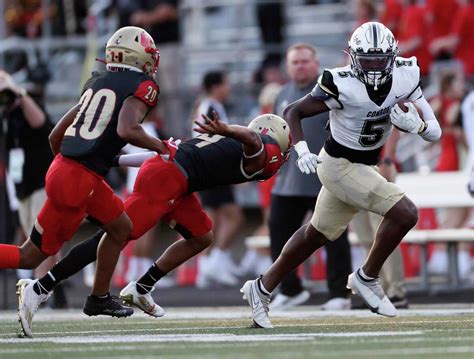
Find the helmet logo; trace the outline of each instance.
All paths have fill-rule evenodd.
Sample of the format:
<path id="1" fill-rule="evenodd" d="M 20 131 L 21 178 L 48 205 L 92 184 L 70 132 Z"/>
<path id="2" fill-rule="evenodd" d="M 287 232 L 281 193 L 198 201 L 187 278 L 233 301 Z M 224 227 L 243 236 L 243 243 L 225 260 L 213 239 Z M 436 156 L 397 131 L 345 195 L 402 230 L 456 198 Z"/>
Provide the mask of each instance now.
<path id="1" fill-rule="evenodd" d="M 146 48 L 148 48 L 152 46 L 153 45 L 153 41 L 152 40 L 147 34 L 143 32 L 141 35 L 140 41 L 142 46 Z"/>
<path id="2" fill-rule="evenodd" d="M 115 41 L 116 45 L 119 45 L 120 44 L 120 40 L 118 37 Z"/>

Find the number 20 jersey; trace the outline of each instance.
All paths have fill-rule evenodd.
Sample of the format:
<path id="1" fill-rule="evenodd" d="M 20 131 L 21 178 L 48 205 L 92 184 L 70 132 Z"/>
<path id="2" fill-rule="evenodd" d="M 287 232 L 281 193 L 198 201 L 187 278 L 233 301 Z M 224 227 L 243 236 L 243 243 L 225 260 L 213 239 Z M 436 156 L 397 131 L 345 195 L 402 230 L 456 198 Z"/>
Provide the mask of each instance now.
<path id="1" fill-rule="evenodd" d="M 392 130 L 392 125 L 390 119 L 390 109 L 401 100 L 415 100 L 423 95 L 419 86 L 420 78 L 420 71 L 415 57 L 407 58 L 397 57 L 394 64 L 391 83 L 387 96 L 381 101 L 374 102 L 369 95 L 365 84 L 355 77 L 350 65 L 325 71 L 322 76 L 318 79 L 318 83 L 310 94 L 316 97 L 318 92 L 322 91 L 329 95 L 324 102 L 330 109 L 330 127 L 331 135 L 329 141 L 334 141 L 350 150 L 372 152 L 380 152 L 373 150 L 380 149 L 388 139 Z"/>
<path id="2" fill-rule="evenodd" d="M 118 117 L 124 101 L 131 96 L 135 96 L 152 108 L 157 102 L 159 91 L 158 87 L 151 77 L 141 72 L 132 71 L 105 72 L 94 72 L 92 76 L 84 86 L 80 102 L 80 108 L 73 122 L 66 130 L 60 149 L 62 155 L 76 160 L 103 177 L 108 173 L 113 159 L 127 143 L 117 135 Z"/>

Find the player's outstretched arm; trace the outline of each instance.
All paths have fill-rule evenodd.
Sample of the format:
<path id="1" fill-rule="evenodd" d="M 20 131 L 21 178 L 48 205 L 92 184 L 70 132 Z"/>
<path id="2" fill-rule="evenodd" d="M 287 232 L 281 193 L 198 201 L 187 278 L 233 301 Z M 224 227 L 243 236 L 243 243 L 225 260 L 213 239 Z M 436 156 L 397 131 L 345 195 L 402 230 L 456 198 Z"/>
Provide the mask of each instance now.
<path id="1" fill-rule="evenodd" d="M 285 108 L 283 115 L 289 125 L 293 141 L 296 145 L 294 147 L 298 155 L 297 166 L 299 167 L 300 171 L 306 174 L 315 173 L 317 165 L 320 161 L 317 155 L 311 153 L 304 138 L 301 121 L 305 118 L 329 111 L 329 108 L 324 101 L 309 94 L 304 97 L 292 103 Z"/>
<path id="2" fill-rule="evenodd" d="M 120 137 L 127 142 L 135 146 L 160 153 L 167 153 L 168 149 L 162 141 L 146 133 L 140 124 L 150 108 L 144 103 L 136 97 L 128 97 L 125 101 L 120 111 L 118 121 L 117 132 Z"/>
<path id="3" fill-rule="evenodd" d="M 215 134 L 236 139 L 243 144 L 244 151 L 245 156 L 252 156 L 257 154 L 262 148 L 263 144 L 259 135 L 255 132 L 246 127 L 237 125 L 228 125 L 220 120 L 217 113 L 213 112 L 212 118 L 202 114 L 203 121 L 193 121 L 198 127 L 194 129 L 194 130 L 200 133 L 213 135 Z"/>
<path id="4" fill-rule="evenodd" d="M 64 134 L 67 129 L 73 122 L 80 108 L 80 104 L 78 104 L 72 108 L 60 119 L 51 132 L 48 138 L 51 149 L 54 155 L 58 154 L 60 149 Z"/>

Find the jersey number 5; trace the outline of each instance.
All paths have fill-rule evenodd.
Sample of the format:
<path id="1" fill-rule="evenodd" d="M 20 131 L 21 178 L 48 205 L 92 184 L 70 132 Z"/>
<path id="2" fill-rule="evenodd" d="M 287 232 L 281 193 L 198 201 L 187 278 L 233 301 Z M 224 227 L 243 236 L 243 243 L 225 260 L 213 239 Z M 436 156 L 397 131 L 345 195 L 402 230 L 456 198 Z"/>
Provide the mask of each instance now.
<path id="1" fill-rule="evenodd" d="M 363 125 L 362 131 L 359 140 L 360 144 L 365 147 L 369 147 L 373 146 L 379 142 L 383 138 L 384 130 L 383 128 L 377 126 L 385 125 L 387 123 L 388 117 L 383 118 L 378 120 L 372 121 L 366 120 Z"/>
<path id="2" fill-rule="evenodd" d="M 85 91 L 80 100 L 81 106 L 72 124 L 67 129 L 64 136 L 77 136 L 77 135 L 86 140 L 93 140 L 97 138 L 103 133 L 111 119 L 115 107 L 116 97 L 115 92 L 109 89 L 102 89 L 94 94 L 92 88 Z"/>

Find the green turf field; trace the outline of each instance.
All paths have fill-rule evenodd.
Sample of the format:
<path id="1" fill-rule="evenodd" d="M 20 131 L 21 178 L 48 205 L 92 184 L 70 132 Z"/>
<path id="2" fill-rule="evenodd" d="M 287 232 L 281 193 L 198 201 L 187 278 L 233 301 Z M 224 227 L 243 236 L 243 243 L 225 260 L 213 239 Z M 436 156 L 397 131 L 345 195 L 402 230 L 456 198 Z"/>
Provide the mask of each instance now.
<path id="1" fill-rule="evenodd" d="M 35 339 L 18 339 L 18 329 L 14 312 L 0 314 L 0 358 L 10 359 L 21 358 L 151 358 L 159 357 L 180 358 L 394 358 L 474 358 L 474 309 L 405 311 L 397 318 L 384 318 L 365 311 L 348 311 L 344 313 L 327 313 L 308 307 L 297 311 L 277 313 L 273 316 L 274 330 L 250 329 L 247 308 L 221 308 L 169 309 L 165 318 L 153 319 L 140 314 L 128 319 L 88 318 L 77 312 L 42 311 L 37 317 L 34 325 Z"/>

